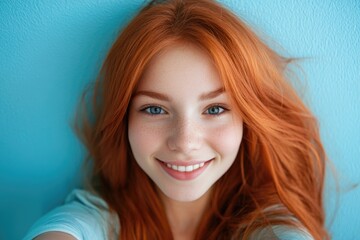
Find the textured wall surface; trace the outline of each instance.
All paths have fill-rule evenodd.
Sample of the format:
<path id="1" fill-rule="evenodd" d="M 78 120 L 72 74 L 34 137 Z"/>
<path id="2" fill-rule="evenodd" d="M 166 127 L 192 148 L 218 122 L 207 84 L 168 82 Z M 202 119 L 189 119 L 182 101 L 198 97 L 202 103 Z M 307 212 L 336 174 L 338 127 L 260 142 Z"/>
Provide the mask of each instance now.
<path id="1" fill-rule="evenodd" d="M 75 1 L 61 0 L 54 1 L 36 0 L 23 1 L 1 0 L 0 5 L 0 239 L 19 239 L 35 220 L 50 209 L 60 204 L 70 189 L 80 185 L 82 177 L 80 173 L 84 154 L 84 150 L 71 129 L 71 123 L 78 100 L 85 85 L 95 79 L 106 52 L 122 26 L 136 13 L 144 1 L 108 0 L 79 0 Z M 278 0 L 225 0 L 222 1 L 253 27 L 271 44 L 287 55 L 307 58 L 300 63 L 305 73 L 300 75 L 306 81 L 306 101 L 318 117 L 325 146 L 330 158 L 337 169 L 340 188 L 337 194 L 333 182 L 329 177 L 326 191 L 327 226 L 334 239 L 357 239 L 360 233 L 360 209 L 358 205 L 360 189 L 351 187 L 360 182 L 360 43 L 360 0 L 335 1 L 331 0 L 286 1 Z"/>

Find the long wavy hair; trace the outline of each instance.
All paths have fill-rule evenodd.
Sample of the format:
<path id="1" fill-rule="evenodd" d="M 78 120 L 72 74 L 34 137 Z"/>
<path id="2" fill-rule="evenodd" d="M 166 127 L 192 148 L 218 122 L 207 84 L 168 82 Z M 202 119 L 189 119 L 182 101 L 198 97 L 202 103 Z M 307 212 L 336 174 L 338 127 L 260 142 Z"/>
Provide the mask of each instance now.
<path id="1" fill-rule="evenodd" d="M 137 164 L 132 155 L 128 139 L 128 108 L 137 85 L 151 59 L 163 49 L 174 44 L 183 42 L 194 44 L 206 51 L 213 62 L 236 111 L 243 118 L 244 126 L 243 140 L 234 164 L 223 177 L 214 184 L 209 208 L 203 216 L 197 230 L 196 239 L 219 239 L 246 238 L 259 229 L 282 224 L 304 228 L 316 239 L 327 239 L 328 235 L 324 225 L 323 190 L 326 156 L 320 139 L 317 121 L 298 95 L 287 79 L 289 65 L 293 60 L 281 56 L 271 49 L 243 22 L 235 15 L 215 1 L 205 0 L 171 0 L 167 1 L 152 1 L 142 9 L 121 33 L 110 50 L 103 65 L 100 75 L 92 90 L 92 102 L 82 108 L 79 132 L 89 152 L 89 157 L 93 164 L 93 186 L 106 201 L 112 211 L 118 215 L 121 227 L 119 239 L 173 239 L 162 203 L 156 191 L 156 186 Z"/>

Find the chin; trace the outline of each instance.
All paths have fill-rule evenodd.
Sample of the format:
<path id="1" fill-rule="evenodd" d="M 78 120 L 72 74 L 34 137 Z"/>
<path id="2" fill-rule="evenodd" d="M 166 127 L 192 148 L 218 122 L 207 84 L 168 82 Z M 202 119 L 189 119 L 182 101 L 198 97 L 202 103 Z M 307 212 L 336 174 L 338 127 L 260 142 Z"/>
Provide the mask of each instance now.
<path id="1" fill-rule="evenodd" d="M 168 197 L 170 199 L 181 202 L 191 202 L 195 201 L 199 199 L 203 196 L 208 192 L 208 189 L 198 189 L 200 190 L 192 189 L 193 190 L 185 189 L 176 189 L 178 190 L 172 189 L 169 190 L 165 189 L 161 189 L 162 193 Z"/>

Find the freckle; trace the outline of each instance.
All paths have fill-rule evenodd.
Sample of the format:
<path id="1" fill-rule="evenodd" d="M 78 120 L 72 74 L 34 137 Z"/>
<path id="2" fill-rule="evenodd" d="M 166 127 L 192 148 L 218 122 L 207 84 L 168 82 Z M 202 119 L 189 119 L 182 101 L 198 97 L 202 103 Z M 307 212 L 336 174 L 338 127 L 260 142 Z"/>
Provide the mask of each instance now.
<path id="1" fill-rule="evenodd" d="M 217 134 L 215 135 L 219 138 L 223 136 L 224 135 L 224 131 L 226 131 L 222 128 L 223 129 L 217 129 L 215 134 Z"/>
<path id="2" fill-rule="evenodd" d="M 150 127 L 146 124 L 144 124 L 139 127 L 140 129 L 138 130 L 144 134 L 149 135 L 149 134 L 154 135 L 163 134 L 165 131 L 166 133 L 165 128 L 156 126 Z"/>

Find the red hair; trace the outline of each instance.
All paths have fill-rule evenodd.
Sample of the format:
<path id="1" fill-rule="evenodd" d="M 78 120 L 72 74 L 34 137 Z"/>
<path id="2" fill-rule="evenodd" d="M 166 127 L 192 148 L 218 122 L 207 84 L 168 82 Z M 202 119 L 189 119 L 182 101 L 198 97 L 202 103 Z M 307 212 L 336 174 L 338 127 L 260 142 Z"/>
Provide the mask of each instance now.
<path id="1" fill-rule="evenodd" d="M 112 47 L 105 61 L 99 78 L 94 88 L 92 109 L 85 109 L 81 125 L 81 135 L 89 151 L 89 156 L 94 164 L 94 187 L 108 203 L 111 209 L 118 214 L 121 226 L 120 239 L 172 239 L 172 233 L 154 184 L 135 162 L 130 149 L 127 132 L 127 111 L 135 89 L 150 60 L 166 46 L 183 42 L 194 44 L 206 51 L 216 67 L 234 107 L 244 120 L 244 136 L 236 161 L 225 175 L 215 183 L 209 209 L 203 217 L 196 233 L 196 239 L 229 239 L 235 237 L 247 237 L 257 229 L 282 224 L 305 228 L 316 239 L 329 238 L 324 225 L 323 188 L 326 156 L 320 140 L 317 121 L 299 97 L 286 78 L 287 67 L 291 60 L 281 57 L 260 40 L 256 34 L 232 13 L 214 1 L 200 0 L 170 0 L 151 3 L 143 9 L 139 13 L 122 32 Z"/>

